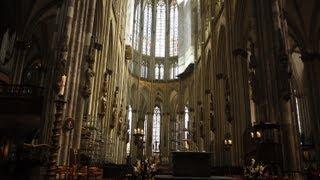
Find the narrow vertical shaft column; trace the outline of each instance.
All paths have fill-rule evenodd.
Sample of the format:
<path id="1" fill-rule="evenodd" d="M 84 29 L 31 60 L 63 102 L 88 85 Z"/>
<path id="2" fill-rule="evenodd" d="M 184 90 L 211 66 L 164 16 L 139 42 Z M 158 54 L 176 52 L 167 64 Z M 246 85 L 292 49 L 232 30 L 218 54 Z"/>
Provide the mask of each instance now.
<path id="1" fill-rule="evenodd" d="M 272 7 L 274 31 L 276 36 L 275 39 L 278 43 L 276 46 L 278 50 L 276 59 L 278 64 L 278 74 L 279 78 L 278 80 L 281 110 L 281 116 L 280 124 L 282 135 L 282 142 L 284 157 L 284 170 L 286 171 L 293 172 L 292 175 L 296 172 L 300 171 L 300 167 L 299 164 L 300 162 L 298 136 L 295 125 L 293 122 L 292 112 L 291 105 L 291 88 L 289 80 L 290 79 L 289 58 L 289 52 L 288 43 L 285 38 L 288 36 L 288 32 L 287 25 L 284 19 L 281 19 L 282 16 L 280 12 L 281 7 L 280 6 L 281 0 L 273 0 L 271 5 Z"/>
<path id="2" fill-rule="evenodd" d="M 298 147 L 294 125 L 292 121 L 290 100 L 291 96 L 289 61 L 287 43 L 285 38 L 287 33 L 285 22 L 280 13 L 279 0 L 266 1 L 262 0 L 254 0 L 252 2 L 254 6 L 254 17 L 257 29 L 256 34 L 256 41 L 254 53 L 257 55 L 257 68 L 256 72 L 258 85 L 257 92 L 257 118 L 258 122 L 277 124 L 280 126 L 279 144 L 280 150 L 275 148 L 275 146 L 272 147 L 274 152 L 282 153 L 281 159 L 273 158 L 275 159 L 263 159 L 269 161 L 282 161 L 283 170 L 289 173 L 291 172 L 298 171 L 298 165 L 299 161 L 296 150 Z M 276 134 L 274 129 L 268 129 Z M 272 141 L 277 141 L 275 136 Z"/>
<path id="3" fill-rule="evenodd" d="M 320 138 L 319 140 L 320 132 L 320 85 L 317 83 L 320 82 L 320 51 L 319 53 L 313 52 L 309 52 L 305 50 L 302 50 L 301 58 L 304 63 L 304 68 L 306 87 L 306 98 L 308 105 L 308 109 L 310 117 L 310 122 L 311 130 L 306 130 L 311 133 L 312 139 L 316 149 L 317 161 L 320 162 Z"/>
<path id="4" fill-rule="evenodd" d="M 47 170 L 48 176 L 55 177 L 57 169 L 58 158 L 60 146 L 59 143 L 61 135 L 63 116 L 63 110 L 65 102 L 64 100 L 65 84 L 67 79 L 66 74 L 68 72 L 67 61 L 67 57 L 71 30 L 71 26 L 73 17 L 73 11 L 75 0 L 69 0 L 64 2 L 65 12 L 60 12 L 64 14 L 64 21 L 59 25 L 63 28 L 60 35 L 60 45 L 58 54 L 57 59 L 57 81 L 58 91 L 57 95 L 58 99 L 55 101 L 56 105 L 55 119 L 53 123 L 52 133 L 51 140 L 51 144 L 49 160 L 49 166 Z"/>
<path id="5" fill-rule="evenodd" d="M 80 52 L 89 56 L 93 54 L 88 54 L 91 52 L 88 52 L 91 41 L 92 35 L 93 25 L 94 21 L 96 4 L 96 0 L 88 0 L 86 4 L 88 6 L 86 7 L 85 8 L 85 13 L 87 14 L 86 19 L 85 21 L 80 24 L 84 27 L 82 27 L 84 30 L 82 39 L 83 43 L 81 48 L 83 52 Z M 76 108 L 77 110 L 77 115 L 75 119 L 75 128 L 73 134 L 73 148 L 76 149 L 80 148 L 81 134 L 82 124 L 84 112 L 84 106 L 87 99 L 85 97 L 85 93 L 82 93 L 83 96 L 79 96 L 78 99 L 78 103 Z M 81 70 L 80 77 L 81 75 L 81 79 L 85 78 L 85 68 L 86 64 L 82 62 L 79 66 Z M 79 85 L 82 83 L 77 83 L 79 90 L 83 90 L 84 86 Z M 90 57 L 91 59 L 95 57 Z"/>

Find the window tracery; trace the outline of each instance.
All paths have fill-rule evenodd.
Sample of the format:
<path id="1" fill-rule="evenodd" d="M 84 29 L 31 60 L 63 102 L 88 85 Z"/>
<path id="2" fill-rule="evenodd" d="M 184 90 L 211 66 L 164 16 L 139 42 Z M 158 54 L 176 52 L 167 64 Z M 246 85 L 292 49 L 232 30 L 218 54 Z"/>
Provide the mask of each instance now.
<path id="1" fill-rule="evenodd" d="M 186 107 L 185 106 L 184 113 L 185 113 L 184 120 L 184 129 L 185 127 L 184 135 L 184 139 L 188 139 L 188 133 L 189 119 L 189 109 Z"/>
<path id="2" fill-rule="evenodd" d="M 140 73 L 140 77 L 145 78 L 147 78 L 148 74 L 148 66 L 146 62 L 144 60 L 141 65 Z"/>
<path id="3" fill-rule="evenodd" d="M 160 66 L 161 65 L 157 64 L 155 66 L 155 78 L 156 80 L 160 79 Z"/>
<path id="4" fill-rule="evenodd" d="M 178 6 L 176 1 L 174 0 L 173 0 L 171 4 L 170 11 L 170 42 L 169 55 L 172 56 L 177 56 L 178 54 Z"/>
<path id="5" fill-rule="evenodd" d="M 171 65 L 170 72 L 170 79 L 177 79 L 178 77 L 177 76 L 179 72 L 179 68 L 177 63 L 175 63 Z"/>
<path id="6" fill-rule="evenodd" d="M 130 149 L 131 135 L 132 120 L 132 109 L 131 105 L 129 105 L 128 110 L 128 122 L 129 126 L 128 130 L 129 140 L 127 144 L 127 155 L 131 154 L 130 153 Z"/>
<path id="7" fill-rule="evenodd" d="M 140 29 L 140 21 L 141 5 L 139 2 L 138 4 L 135 11 L 134 26 L 133 31 L 134 29 L 133 38 L 133 48 L 137 50 L 139 49 Z"/>
<path id="8" fill-rule="evenodd" d="M 159 146 L 160 144 L 160 127 L 161 113 L 160 109 L 157 105 L 154 109 L 153 120 L 152 138 L 152 152 L 154 153 L 158 153 L 160 150 Z"/>
<path id="9" fill-rule="evenodd" d="M 165 57 L 165 38 L 166 32 L 165 34 L 166 28 L 166 4 L 164 0 L 159 0 L 157 4 L 156 10 L 156 33 L 155 52 L 155 56 L 158 57 Z"/>
<path id="10" fill-rule="evenodd" d="M 151 1 L 148 1 L 145 8 L 144 13 L 144 17 L 143 34 L 143 38 L 142 53 L 148 55 L 150 55 L 151 51 L 151 39 L 152 19 L 152 6 Z"/>

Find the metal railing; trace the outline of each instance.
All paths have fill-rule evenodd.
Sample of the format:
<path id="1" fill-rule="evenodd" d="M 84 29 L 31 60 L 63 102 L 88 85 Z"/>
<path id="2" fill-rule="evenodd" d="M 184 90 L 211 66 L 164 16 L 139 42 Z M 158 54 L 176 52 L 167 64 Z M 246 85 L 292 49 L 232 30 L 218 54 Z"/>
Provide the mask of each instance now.
<path id="1" fill-rule="evenodd" d="M 97 164 L 102 163 L 105 159 L 104 155 L 105 139 L 102 137 L 105 137 L 105 133 L 102 129 L 101 124 L 101 120 L 99 117 L 93 116 L 85 116 L 83 120 L 82 134 L 81 145 L 81 153 L 89 157 L 92 164 Z"/>
<path id="2" fill-rule="evenodd" d="M 44 94 L 44 89 L 45 88 L 41 87 L 26 85 L 8 85 L 0 84 L 0 97 L 28 97 L 39 96 L 43 96 Z"/>

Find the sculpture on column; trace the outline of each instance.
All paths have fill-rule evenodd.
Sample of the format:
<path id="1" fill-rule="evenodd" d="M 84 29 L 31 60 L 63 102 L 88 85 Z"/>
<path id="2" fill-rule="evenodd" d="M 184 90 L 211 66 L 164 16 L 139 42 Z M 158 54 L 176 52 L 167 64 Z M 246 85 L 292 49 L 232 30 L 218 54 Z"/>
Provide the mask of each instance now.
<path id="1" fill-rule="evenodd" d="M 88 65 L 88 66 L 85 72 L 85 80 L 83 89 L 83 93 L 84 97 L 88 97 L 92 94 L 91 93 L 92 80 L 95 75 L 94 69 L 95 53 L 95 48 L 94 46 L 95 42 L 95 38 L 96 37 L 92 36 L 91 41 L 89 48 L 88 53 L 86 57 L 86 61 Z"/>
<path id="2" fill-rule="evenodd" d="M 116 125 L 116 121 L 118 116 L 118 112 L 117 101 L 119 91 L 119 87 L 116 87 L 116 89 L 114 93 L 114 97 L 112 105 L 112 115 L 110 124 L 110 128 L 113 129 Z"/>
<path id="3" fill-rule="evenodd" d="M 119 119 L 118 122 L 117 130 L 117 134 L 120 136 L 121 134 L 124 122 L 123 115 L 123 107 L 122 102 L 123 104 L 123 98 L 121 101 L 120 110 L 118 118 Z"/>
<path id="4" fill-rule="evenodd" d="M 255 54 L 255 46 L 253 42 L 250 42 L 250 51 L 251 53 L 249 61 L 249 88 L 251 88 L 251 98 L 257 105 L 259 102 L 258 96 L 259 98 L 258 91 L 258 87 L 256 75 L 257 62 Z"/>
<path id="5" fill-rule="evenodd" d="M 230 123 L 231 123 L 233 119 L 231 109 L 231 91 L 229 81 L 229 79 L 227 75 L 222 73 L 220 73 L 216 75 L 217 79 L 220 80 L 225 80 L 225 110 L 226 120 Z"/>
<path id="6" fill-rule="evenodd" d="M 203 119 L 203 109 L 201 105 L 200 110 L 200 134 L 201 138 L 203 138 L 204 139 L 206 134 L 205 133 L 204 125 L 205 126 Z"/>
<path id="7" fill-rule="evenodd" d="M 226 103 L 225 107 L 226 119 L 230 124 L 233 119 L 231 109 L 231 93 L 229 81 L 228 77 L 226 77 L 225 80 L 225 93 Z"/>
<path id="8" fill-rule="evenodd" d="M 104 72 L 104 77 L 102 89 L 102 94 L 103 94 L 101 98 L 100 109 L 99 115 L 100 114 L 102 118 L 104 117 L 107 111 L 108 102 L 107 101 L 108 83 L 109 77 L 111 76 L 112 72 L 111 70 L 107 69 L 105 73 Z"/>
<path id="9" fill-rule="evenodd" d="M 16 33 L 15 33 L 10 37 L 9 29 L 8 28 L 6 32 L 3 36 L 0 49 L 0 59 L 1 65 L 6 65 L 8 63 L 12 56 L 14 51 L 14 46 L 16 39 Z"/>
<path id="10" fill-rule="evenodd" d="M 53 177 L 56 175 L 57 169 L 57 163 L 59 148 L 60 150 L 59 141 L 61 136 L 63 118 L 63 112 L 64 106 L 66 102 L 64 99 L 64 94 L 66 79 L 66 67 L 67 47 L 66 45 L 62 43 L 61 48 L 59 54 L 59 59 L 57 63 L 57 83 L 56 81 L 57 87 L 57 100 L 55 101 L 56 111 L 55 115 L 55 119 L 53 123 L 51 141 L 49 161 L 47 172 L 48 176 Z"/>
<path id="11" fill-rule="evenodd" d="M 259 95 L 259 91 L 256 74 L 257 62 L 256 56 L 255 53 L 255 44 L 254 44 L 251 39 L 249 42 L 249 49 L 250 55 L 248 65 L 248 74 L 249 88 L 251 89 L 251 93 L 250 98 L 257 104 L 259 104 L 260 100 L 258 99 Z M 235 57 L 240 56 L 242 59 L 247 60 L 248 60 L 248 56 L 249 54 L 246 49 L 238 48 L 233 51 L 233 54 Z"/>
<path id="12" fill-rule="evenodd" d="M 129 123 L 126 119 L 124 122 L 124 126 L 123 124 L 121 131 L 122 140 L 127 143 L 128 143 L 129 139 L 129 132 L 128 134 L 129 127 Z M 125 117 L 127 117 L 126 115 Z"/>
<path id="13" fill-rule="evenodd" d="M 213 94 L 210 89 L 208 90 L 206 90 L 206 94 L 209 94 L 210 97 L 209 102 L 209 116 L 210 126 L 210 130 L 214 132 L 215 131 L 215 127 L 214 116 L 215 115 L 214 110 L 214 98 Z"/>

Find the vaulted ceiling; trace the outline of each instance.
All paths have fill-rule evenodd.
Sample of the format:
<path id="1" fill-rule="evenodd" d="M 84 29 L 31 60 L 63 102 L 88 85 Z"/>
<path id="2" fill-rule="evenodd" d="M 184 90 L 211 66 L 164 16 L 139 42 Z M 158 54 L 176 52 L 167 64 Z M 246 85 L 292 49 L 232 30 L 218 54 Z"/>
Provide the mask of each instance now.
<path id="1" fill-rule="evenodd" d="M 289 32 L 299 47 L 301 47 L 307 50 L 315 51 L 319 51 L 320 31 L 320 0 L 286 0 L 284 12 L 288 23 L 289 28 Z"/>
<path id="2" fill-rule="evenodd" d="M 60 0 L 0 0 L 0 38 L 8 30 L 9 30 L 10 35 L 16 34 L 16 42 L 23 42 L 29 45 L 26 51 L 26 57 L 23 63 L 23 71 L 26 72 L 33 66 L 34 62 L 40 61 L 43 67 L 47 64 L 48 60 L 53 51 L 52 42 L 53 35 L 56 28 L 55 25 L 57 6 Z"/>
<path id="3" fill-rule="evenodd" d="M 52 34 L 53 27 L 52 26 L 54 22 L 56 13 L 56 6 L 59 0 L 0 0 L 0 34 L 2 34 L 9 29 L 11 33 L 16 32 L 19 40 L 31 40 L 33 35 L 41 36 L 47 41 L 51 41 L 48 35 Z"/>

